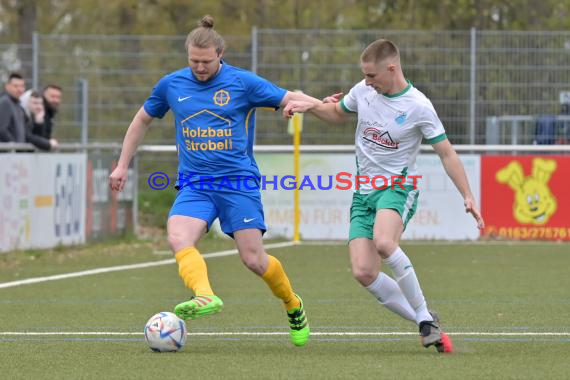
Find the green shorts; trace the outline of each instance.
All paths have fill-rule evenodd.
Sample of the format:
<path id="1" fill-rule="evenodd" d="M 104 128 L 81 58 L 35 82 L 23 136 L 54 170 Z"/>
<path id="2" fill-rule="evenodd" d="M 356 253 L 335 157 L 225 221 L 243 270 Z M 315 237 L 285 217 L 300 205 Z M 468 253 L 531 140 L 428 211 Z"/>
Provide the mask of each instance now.
<path id="1" fill-rule="evenodd" d="M 398 212 L 402 219 L 404 228 L 405 229 L 415 212 L 417 207 L 419 191 L 411 186 L 405 186 L 405 190 L 400 189 L 397 185 L 393 191 L 390 187 L 381 190 L 377 190 L 365 195 L 355 192 L 353 198 L 350 213 L 350 218 L 349 241 L 354 239 L 363 237 L 369 239 L 373 239 L 373 229 L 377 211 L 381 209 L 392 209 Z"/>

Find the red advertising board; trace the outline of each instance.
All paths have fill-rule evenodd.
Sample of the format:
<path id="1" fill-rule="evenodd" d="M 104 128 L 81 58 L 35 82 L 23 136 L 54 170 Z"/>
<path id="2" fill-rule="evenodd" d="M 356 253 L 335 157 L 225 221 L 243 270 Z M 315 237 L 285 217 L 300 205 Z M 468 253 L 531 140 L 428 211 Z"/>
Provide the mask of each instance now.
<path id="1" fill-rule="evenodd" d="M 483 232 L 484 236 L 512 239 L 555 240 L 570 240 L 570 163 L 570 156 L 532 156 L 482 156 L 481 165 L 481 206 L 486 225 Z"/>

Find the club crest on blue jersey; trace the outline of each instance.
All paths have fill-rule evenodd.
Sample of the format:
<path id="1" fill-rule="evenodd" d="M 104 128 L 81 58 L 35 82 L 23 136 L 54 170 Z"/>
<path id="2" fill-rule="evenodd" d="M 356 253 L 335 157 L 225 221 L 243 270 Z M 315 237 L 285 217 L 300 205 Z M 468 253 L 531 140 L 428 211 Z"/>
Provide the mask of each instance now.
<path id="1" fill-rule="evenodd" d="M 230 96 L 228 91 L 222 89 L 215 92 L 213 99 L 215 104 L 219 106 L 224 106 L 228 104 L 230 100 Z"/>

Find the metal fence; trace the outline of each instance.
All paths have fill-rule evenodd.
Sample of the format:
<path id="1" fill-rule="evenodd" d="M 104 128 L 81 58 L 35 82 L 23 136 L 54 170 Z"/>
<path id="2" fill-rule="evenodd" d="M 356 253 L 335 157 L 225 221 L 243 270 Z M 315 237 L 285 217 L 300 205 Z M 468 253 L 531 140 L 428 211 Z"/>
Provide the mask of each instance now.
<path id="1" fill-rule="evenodd" d="M 274 30 L 253 28 L 250 36 L 226 36 L 228 47 L 225 57 L 229 63 L 252 70 L 285 88 L 302 90 L 319 98 L 338 91 L 348 92 L 351 86 L 362 79 L 359 66 L 359 54 L 366 45 L 378 38 L 389 38 L 400 46 L 405 76 L 431 99 L 453 143 L 511 143 L 513 128 L 507 123 L 494 123 L 492 117 L 525 118 L 526 126 L 516 140 L 532 143 L 542 130 L 538 124 L 546 115 L 560 115 L 562 94 L 570 91 L 570 32 L 439 31 L 365 30 Z M 117 141 L 121 139 L 130 120 L 153 86 L 163 75 L 185 65 L 184 36 L 37 35 L 32 45 L 0 45 L 0 74 L 4 75 L 10 70 L 24 70 L 35 86 L 56 83 L 63 86 L 65 95 L 55 134 L 63 141 L 79 141 L 82 112 L 78 81 L 84 78 L 89 84 L 88 120 L 90 141 Z M 310 144 L 349 144 L 353 142 L 354 124 L 329 125 L 308 116 L 302 142 Z M 290 142 L 286 125 L 278 113 L 262 112 L 258 114 L 257 144 L 282 144 Z M 144 141 L 150 143 L 172 143 L 174 136 L 172 120 L 170 116 L 154 125 Z M 567 141 L 568 135 L 555 137 L 554 142 Z M 564 128 L 555 133 L 570 133 L 570 129 Z"/>

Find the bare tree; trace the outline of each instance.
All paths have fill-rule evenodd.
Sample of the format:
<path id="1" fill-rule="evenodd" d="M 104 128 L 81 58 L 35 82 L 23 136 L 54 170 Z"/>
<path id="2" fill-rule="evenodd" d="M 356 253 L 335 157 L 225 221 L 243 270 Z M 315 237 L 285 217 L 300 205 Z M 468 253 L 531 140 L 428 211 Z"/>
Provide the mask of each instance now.
<path id="1" fill-rule="evenodd" d="M 33 0 L 21 0 L 16 3 L 18 34 L 18 43 L 21 45 L 29 45 L 18 49 L 19 54 L 19 58 L 23 64 L 21 69 L 22 73 L 26 78 L 30 78 L 32 75 L 32 67 L 30 63 L 32 62 L 32 50 L 29 46 L 31 46 L 33 37 L 33 33 L 37 30 L 37 13 L 36 2 Z"/>

